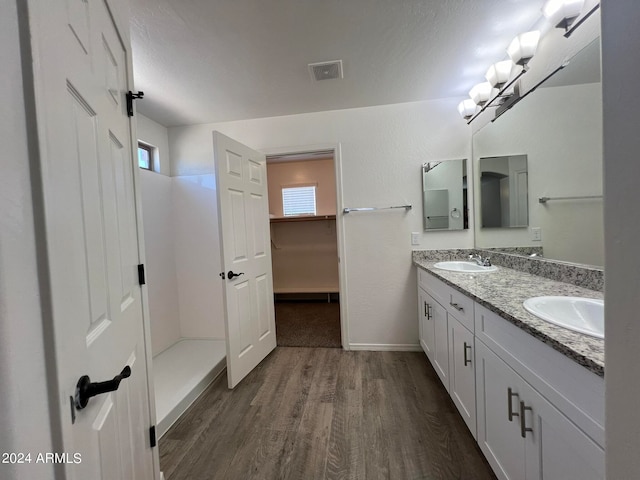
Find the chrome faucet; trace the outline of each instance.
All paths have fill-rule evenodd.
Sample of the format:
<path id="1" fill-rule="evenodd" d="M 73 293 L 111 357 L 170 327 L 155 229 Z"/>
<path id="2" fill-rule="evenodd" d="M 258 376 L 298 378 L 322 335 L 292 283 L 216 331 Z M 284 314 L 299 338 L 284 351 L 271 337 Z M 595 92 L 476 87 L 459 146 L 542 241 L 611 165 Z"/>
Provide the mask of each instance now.
<path id="1" fill-rule="evenodd" d="M 477 254 L 475 255 L 471 254 L 470 256 L 469 254 L 469 259 L 475 261 L 476 265 L 488 267 L 492 265 L 490 261 L 490 257 L 483 258 L 481 255 Z"/>

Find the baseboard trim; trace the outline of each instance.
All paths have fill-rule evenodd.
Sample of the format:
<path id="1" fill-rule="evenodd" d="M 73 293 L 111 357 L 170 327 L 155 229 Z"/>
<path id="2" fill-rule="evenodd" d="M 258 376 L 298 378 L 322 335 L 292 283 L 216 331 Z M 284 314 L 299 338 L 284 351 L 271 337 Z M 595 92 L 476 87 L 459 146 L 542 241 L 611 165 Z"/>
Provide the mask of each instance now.
<path id="1" fill-rule="evenodd" d="M 377 344 L 355 343 L 349 343 L 349 350 L 368 351 L 422 351 L 421 345 L 417 344 Z"/>

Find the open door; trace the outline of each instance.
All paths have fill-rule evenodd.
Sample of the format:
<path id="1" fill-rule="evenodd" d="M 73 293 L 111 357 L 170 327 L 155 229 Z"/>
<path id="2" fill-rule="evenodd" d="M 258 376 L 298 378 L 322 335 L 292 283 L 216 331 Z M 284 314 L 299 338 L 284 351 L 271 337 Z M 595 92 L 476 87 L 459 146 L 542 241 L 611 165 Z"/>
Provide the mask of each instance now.
<path id="1" fill-rule="evenodd" d="M 216 173 L 221 250 L 223 291 L 226 333 L 227 337 L 227 372 L 229 388 L 233 388 L 276 347 L 276 339 L 268 207 L 268 188 L 266 174 L 266 159 L 264 155 L 217 132 L 213 132 L 214 154 Z"/>
<path id="2" fill-rule="evenodd" d="M 59 467 L 56 477 L 72 479 L 153 479 L 160 475 L 150 436 L 152 406 L 149 394 L 143 319 L 144 304 L 138 267 L 142 258 L 135 185 L 137 173 L 131 122 L 127 114 L 126 94 L 132 85 L 127 9 L 120 1 L 86 0 L 53 5 L 49 2 L 29 2 L 29 17 L 41 183 L 34 182 L 34 188 L 41 187 L 44 210 L 47 274 L 40 283 L 50 296 L 51 309 L 45 322 L 51 318 L 52 324 L 55 379 L 51 381 L 52 415 L 61 432 L 61 438 L 54 447 L 59 452 L 70 452 L 71 459 Z"/>

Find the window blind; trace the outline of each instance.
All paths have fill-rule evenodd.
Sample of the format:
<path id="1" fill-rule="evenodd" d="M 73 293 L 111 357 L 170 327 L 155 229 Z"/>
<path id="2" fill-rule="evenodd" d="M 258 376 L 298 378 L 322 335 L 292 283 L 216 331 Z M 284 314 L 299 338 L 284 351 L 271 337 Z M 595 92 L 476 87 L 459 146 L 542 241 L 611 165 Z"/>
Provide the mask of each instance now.
<path id="1" fill-rule="evenodd" d="M 284 216 L 303 215 L 316 215 L 316 186 L 306 186 L 302 187 L 298 187 L 282 188 L 283 210 Z"/>

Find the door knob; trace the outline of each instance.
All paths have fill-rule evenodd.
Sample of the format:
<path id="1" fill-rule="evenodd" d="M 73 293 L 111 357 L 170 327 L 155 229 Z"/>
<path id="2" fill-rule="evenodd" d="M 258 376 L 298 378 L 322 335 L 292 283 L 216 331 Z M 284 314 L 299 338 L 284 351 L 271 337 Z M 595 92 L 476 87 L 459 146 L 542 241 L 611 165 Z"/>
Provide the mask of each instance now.
<path id="1" fill-rule="evenodd" d="M 131 369 L 128 365 L 124 367 L 121 373 L 111 380 L 102 382 L 91 382 L 90 377 L 86 375 L 80 377 L 76 387 L 75 398 L 75 402 L 76 409 L 80 410 L 86 407 L 90 398 L 100 394 L 117 390 L 121 381 L 131 375 Z"/>
<path id="2" fill-rule="evenodd" d="M 230 280 L 234 278 L 234 277 L 238 277 L 245 274 L 243 273 L 245 272 L 235 273 L 230 270 L 227 275 L 227 278 Z"/>

